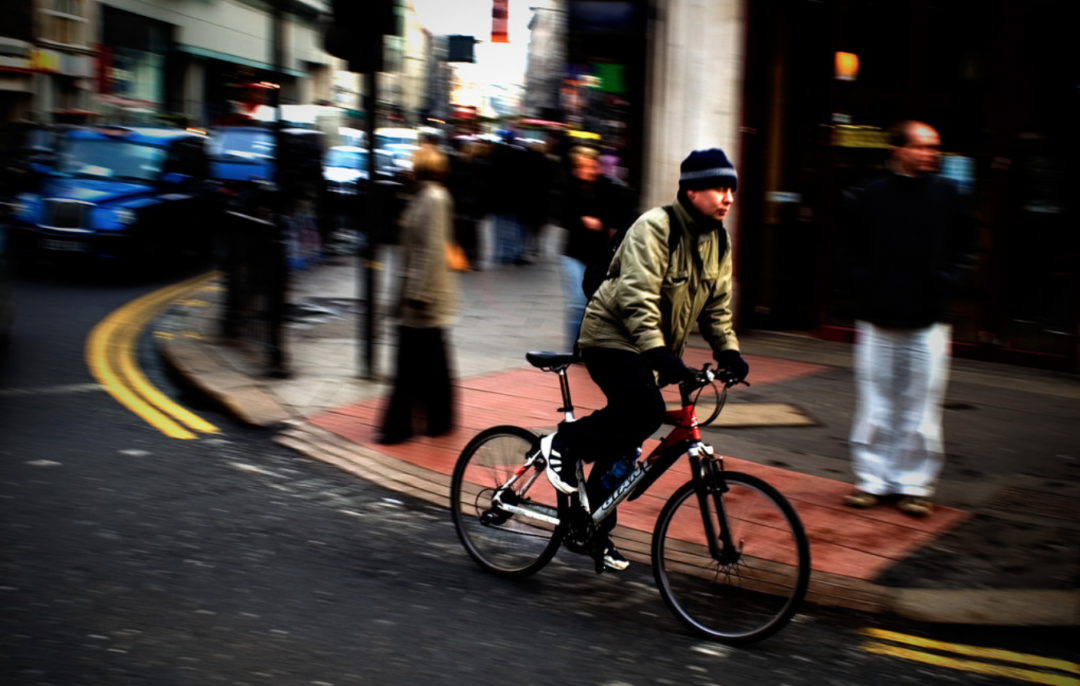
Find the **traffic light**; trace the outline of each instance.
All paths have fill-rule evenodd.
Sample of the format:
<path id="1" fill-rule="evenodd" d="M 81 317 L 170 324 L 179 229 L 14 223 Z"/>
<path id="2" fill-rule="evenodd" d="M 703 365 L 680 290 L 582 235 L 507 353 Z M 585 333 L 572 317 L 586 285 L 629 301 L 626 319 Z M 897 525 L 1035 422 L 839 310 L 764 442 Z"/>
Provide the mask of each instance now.
<path id="1" fill-rule="evenodd" d="M 448 39 L 448 56 L 446 61 L 451 62 L 460 62 L 475 63 L 475 57 L 474 46 L 477 41 L 473 36 L 455 35 L 451 35 L 447 37 Z"/>
<path id="2" fill-rule="evenodd" d="M 332 18 L 324 33 L 324 48 L 329 54 L 347 61 L 349 70 L 355 72 L 374 72 L 383 70 L 383 36 L 388 35 L 399 35 L 398 0 L 331 0 Z"/>

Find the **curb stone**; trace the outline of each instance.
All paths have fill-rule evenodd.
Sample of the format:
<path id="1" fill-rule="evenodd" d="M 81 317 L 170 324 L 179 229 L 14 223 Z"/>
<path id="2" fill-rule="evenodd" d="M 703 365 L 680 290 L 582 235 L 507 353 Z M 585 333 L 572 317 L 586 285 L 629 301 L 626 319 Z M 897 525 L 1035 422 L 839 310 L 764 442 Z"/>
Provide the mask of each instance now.
<path id="1" fill-rule="evenodd" d="M 304 436 L 305 424 L 268 386 L 252 376 L 250 365 L 241 364 L 245 350 L 225 348 L 223 343 L 207 333 L 214 307 L 198 310 L 177 304 L 167 312 L 173 320 L 167 328 L 176 331 L 190 330 L 202 335 L 158 338 L 156 347 L 164 361 L 193 387 L 240 421 L 280 431 L 275 440 L 310 458 L 321 459 L 355 475 L 392 489 L 412 494 L 435 504 L 446 506 L 445 486 L 423 476 L 384 462 L 386 458 L 373 450 L 324 436 Z M 867 583 L 867 592 L 874 592 L 881 602 L 874 608 L 857 607 L 863 611 L 891 612 L 909 619 L 930 623 L 1000 626 L 1080 627 L 1080 590 L 946 589 L 893 588 Z"/>
<path id="2" fill-rule="evenodd" d="M 295 417 L 277 399 L 274 395 L 246 377 L 217 364 L 212 353 L 213 346 L 194 342 L 159 339 L 157 348 L 161 357 L 168 366 L 185 378 L 190 385 L 198 390 L 229 414 L 248 424 L 263 427 L 273 427 Z M 193 365 L 202 369 L 192 369 Z"/>
<path id="3" fill-rule="evenodd" d="M 1057 627 L 1080 626 L 1080 590 L 993 590 L 899 589 L 889 609 L 906 618 L 924 622 L 996 626 L 1032 626 Z"/>

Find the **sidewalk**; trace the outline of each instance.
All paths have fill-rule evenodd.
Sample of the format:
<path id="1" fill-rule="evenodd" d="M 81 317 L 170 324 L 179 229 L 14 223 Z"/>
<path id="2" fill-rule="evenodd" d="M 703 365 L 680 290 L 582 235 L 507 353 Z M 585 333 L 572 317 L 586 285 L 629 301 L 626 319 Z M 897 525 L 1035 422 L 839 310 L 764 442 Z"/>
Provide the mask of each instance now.
<path id="1" fill-rule="evenodd" d="M 728 458 L 730 468 L 757 474 L 778 487 L 796 506 L 811 538 L 814 569 L 809 601 L 869 611 L 892 611 L 924 621 L 987 624 L 1080 625 L 1080 409 L 1080 380 L 1066 374 L 955 360 L 946 407 L 947 464 L 932 517 L 918 521 L 887 507 L 858 512 L 838 504 L 851 481 L 846 438 L 854 405 L 850 346 L 799 336 L 745 332 L 739 337 L 751 368 L 752 387 L 735 392 L 716 425 L 705 430 L 706 439 Z M 254 354 L 216 339 L 219 291 L 211 288 L 172 306 L 157 322 L 159 350 L 166 360 L 193 384 L 245 422 L 278 428 L 277 441 L 385 486 L 446 505 L 449 477 L 459 450 L 477 431 L 495 424 L 517 424 L 547 432 L 559 421 L 557 379 L 527 366 L 525 351 L 562 349 L 562 304 L 557 263 L 550 250 L 536 264 L 461 274 L 461 317 L 451 336 L 458 381 L 459 428 L 448 436 L 383 447 L 373 442 L 373 430 L 392 369 L 391 321 L 379 321 L 375 380 L 359 380 L 356 258 L 338 257 L 311 271 L 295 272 L 290 298 L 296 316 L 286 335 L 290 379 L 270 380 Z M 685 479 L 685 469 L 676 465 L 646 498 L 623 506 L 616 536 L 629 558 L 647 562 L 649 534 L 665 494 Z M 580 416 L 599 406 L 603 397 L 579 367 L 571 369 L 571 389 Z M 378 292 L 382 301 L 394 274 L 394 249 L 384 249 Z M 685 357 L 693 365 L 709 360 L 703 342 L 696 340 Z"/>

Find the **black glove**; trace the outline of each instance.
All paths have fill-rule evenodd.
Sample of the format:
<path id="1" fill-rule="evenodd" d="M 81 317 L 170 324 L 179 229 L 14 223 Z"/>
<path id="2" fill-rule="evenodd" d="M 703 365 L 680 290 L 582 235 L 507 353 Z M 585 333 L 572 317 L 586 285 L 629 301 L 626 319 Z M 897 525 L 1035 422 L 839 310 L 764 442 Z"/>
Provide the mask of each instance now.
<path id="1" fill-rule="evenodd" d="M 718 365 L 718 371 L 721 378 L 737 383 L 745 381 L 750 369 L 749 365 L 741 356 L 738 350 L 725 350 L 714 354 L 714 358 Z"/>
<path id="2" fill-rule="evenodd" d="M 662 386 L 696 378 L 696 373 L 692 370 L 685 366 L 681 358 L 663 346 L 661 346 L 642 352 L 643 357 L 650 368 L 659 373 L 659 384 Z"/>

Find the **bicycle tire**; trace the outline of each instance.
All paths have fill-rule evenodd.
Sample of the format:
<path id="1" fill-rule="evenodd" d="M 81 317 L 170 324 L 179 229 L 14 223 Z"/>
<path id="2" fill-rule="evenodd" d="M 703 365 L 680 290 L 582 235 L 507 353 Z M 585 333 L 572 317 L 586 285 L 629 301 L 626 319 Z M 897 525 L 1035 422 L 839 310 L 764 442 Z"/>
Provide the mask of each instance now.
<path id="1" fill-rule="evenodd" d="M 451 482 L 450 507 L 456 531 L 468 554 L 487 571 L 506 577 L 523 577 L 534 573 L 545 566 L 557 552 L 562 540 L 564 528 L 492 508 L 491 496 L 523 466 L 529 453 L 538 445 L 539 437 L 533 432 L 514 426 L 496 426 L 483 431 L 471 440 L 458 459 Z M 522 474 L 514 488 L 531 482 L 526 494 L 514 489 L 511 499 L 520 498 L 520 503 L 542 508 L 554 518 L 558 512 L 557 492 L 551 485 L 541 467 Z"/>
<path id="2" fill-rule="evenodd" d="M 667 501 L 658 518 L 652 543 L 653 571 L 658 588 L 669 609 L 690 629 L 710 639 L 729 644 L 745 644 L 765 639 L 785 627 L 798 610 L 807 590 L 810 573 L 809 543 L 802 525 L 793 507 L 777 490 L 757 477 L 737 472 L 723 472 L 728 488 L 722 501 L 733 537 L 741 552 L 734 564 L 722 564 L 713 558 L 707 545 L 699 498 L 692 481 L 685 484 Z M 710 496 L 707 500 L 714 531 L 718 532 L 714 500 Z"/>

